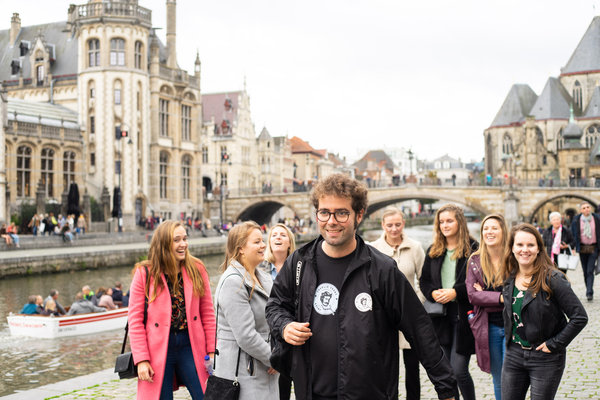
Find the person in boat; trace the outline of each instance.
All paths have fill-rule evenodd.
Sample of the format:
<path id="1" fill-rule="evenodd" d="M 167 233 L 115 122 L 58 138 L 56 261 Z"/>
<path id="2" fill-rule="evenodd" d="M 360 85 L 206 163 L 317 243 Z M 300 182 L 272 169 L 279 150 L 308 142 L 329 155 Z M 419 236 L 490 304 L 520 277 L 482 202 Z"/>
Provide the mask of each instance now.
<path id="1" fill-rule="evenodd" d="M 102 297 L 102 296 L 106 294 L 107 290 L 105 287 L 101 286 L 97 289 L 96 293 L 90 300 L 94 305 L 99 306 L 99 302 Z"/>
<path id="2" fill-rule="evenodd" d="M 52 300 L 55 304 L 57 310 L 61 315 L 65 315 L 67 313 L 63 306 L 59 303 L 58 299 L 59 295 L 59 291 L 55 289 L 53 289 L 49 292 L 49 296 L 45 299 L 43 303 L 43 307 L 45 308 L 48 302 L 48 301 Z"/>
<path id="3" fill-rule="evenodd" d="M 54 300 L 50 299 L 46 303 L 43 310 L 41 311 L 41 315 L 52 316 L 60 316 L 60 312 L 57 309 L 57 308 L 56 304 Z"/>
<path id="4" fill-rule="evenodd" d="M 86 285 L 82 287 L 82 292 L 85 299 L 91 301 L 94 296 L 95 293 L 91 290 L 90 286 Z"/>
<path id="5" fill-rule="evenodd" d="M 43 303 L 43 299 L 41 296 L 37 295 L 30 295 L 28 298 L 28 303 L 24 305 L 21 311 L 20 310 L 20 314 L 40 314 L 41 309 L 42 311 L 41 304 Z"/>
<path id="6" fill-rule="evenodd" d="M 98 312 L 105 312 L 106 310 L 105 308 L 96 306 L 90 301 L 85 299 L 83 292 L 78 292 L 76 296 L 76 300 L 72 305 L 67 315 L 72 315 L 89 313 Z"/>
<path id="7" fill-rule="evenodd" d="M 117 301 L 122 302 L 123 300 L 123 295 L 122 286 L 121 282 L 117 282 L 119 281 L 115 282 L 115 286 L 116 287 L 112 288 L 112 297 L 113 301 Z"/>
<path id="8" fill-rule="evenodd" d="M 98 306 L 106 308 L 108 310 L 113 310 L 118 308 L 115 304 L 113 300 L 112 293 L 112 288 L 108 288 L 101 296 L 98 302 Z"/>

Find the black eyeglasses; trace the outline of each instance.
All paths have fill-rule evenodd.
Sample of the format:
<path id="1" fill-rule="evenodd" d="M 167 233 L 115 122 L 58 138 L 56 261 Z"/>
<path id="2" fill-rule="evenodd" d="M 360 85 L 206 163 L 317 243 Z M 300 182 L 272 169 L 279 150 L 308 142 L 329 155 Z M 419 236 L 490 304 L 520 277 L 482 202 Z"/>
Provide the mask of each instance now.
<path id="1" fill-rule="evenodd" d="M 349 220 L 350 212 L 346 210 L 337 210 L 332 212 L 326 209 L 319 209 L 316 213 L 317 219 L 321 222 L 328 222 L 332 214 L 338 223 L 343 223 Z"/>

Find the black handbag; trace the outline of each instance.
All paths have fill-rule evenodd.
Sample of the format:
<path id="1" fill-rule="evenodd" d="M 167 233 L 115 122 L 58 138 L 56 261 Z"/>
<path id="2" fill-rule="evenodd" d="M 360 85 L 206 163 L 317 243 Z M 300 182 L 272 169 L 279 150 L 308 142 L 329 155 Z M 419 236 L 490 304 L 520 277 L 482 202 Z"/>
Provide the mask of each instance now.
<path id="1" fill-rule="evenodd" d="M 429 315 L 431 317 L 442 317 L 446 315 L 446 305 L 428 300 L 426 299 L 423 305 L 426 311 Z"/>
<path id="2" fill-rule="evenodd" d="M 122 346 L 121 352 L 116 359 L 114 372 L 118 374 L 120 379 L 130 379 L 138 377 L 137 369 L 137 365 L 134 364 L 132 353 L 130 352 L 124 353 L 125 349 L 128 335 L 128 321 L 125 327 L 125 333 Z M 143 320 L 144 326 L 146 325 L 147 315 L 148 299 L 145 294 L 144 309 L 144 316 Z M 149 281 L 148 274 L 148 270 L 145 266 L 146 272 L 146 287 Z"/>
<path id="3" fill-rule="evenodd" d="M 238 351 L 235 375 L 234 380 L 218 377 L 214 375 L 210 375 L 208 379 L 204 396 L 204 400 L 238 400 L 240 393 L 240 385 L 238 379 L 239 365 L 241 353 L 241 349 L 238 345 Z M 218 300 L 217 298 L 216 306 L 217 314 L 216 312 L 215 331 L 215 345 L 217 342 L 218 318 L 219 314 L 218 309 Z M 213 364 L 213 372 L 216 367 L 216 359 L 219 353 L 216 349 Z"/>

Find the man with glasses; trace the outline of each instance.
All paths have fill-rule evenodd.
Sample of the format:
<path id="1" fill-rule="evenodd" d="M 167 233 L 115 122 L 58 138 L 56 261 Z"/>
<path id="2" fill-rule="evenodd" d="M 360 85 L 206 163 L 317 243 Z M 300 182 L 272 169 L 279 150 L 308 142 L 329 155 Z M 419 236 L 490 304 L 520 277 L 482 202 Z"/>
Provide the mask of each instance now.
<path id="1" fill-rule="evenodd" d="M 321 236 L 298 250 L 289 257 L 275 280 L 265 312 L 274 339 L 292 346 L 292 375 L 297 399 L 327 400 L 340 398 L 349 399 L 386 399 L 398 397 L 399 355 L 398 330 L 402 331 L 419 357 L 434 385 L 440 399 L 451 399 L 456 385 L 449 362 L 445 359 L 429 318 L 409 282 L 398 269 L 394 260 L 366 244 L 356 231 L 367 207 L 367 189 L 363 184 L 342 174 L 334 174 L 317 183 L 311 195 Z"/>

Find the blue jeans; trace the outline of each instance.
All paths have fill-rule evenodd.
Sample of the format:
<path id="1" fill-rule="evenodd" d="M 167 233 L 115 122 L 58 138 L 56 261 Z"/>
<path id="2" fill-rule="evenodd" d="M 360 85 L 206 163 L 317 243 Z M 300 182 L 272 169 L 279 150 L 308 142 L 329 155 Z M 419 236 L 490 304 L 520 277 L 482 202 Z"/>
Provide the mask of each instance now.
<path id="1" fill-rule="evenodd" d="M 553 400 L 557 391 L 564 370 L 566 357 L 566 353 L 545 353 L 541 351 L 531 350 L 524 350 L 518 345 L 511 342 L 506 350 L 502 373 L 502 398 L 509 400 L 524 400 L 528 389 L 530 387 L 531 400 Z"/>
<path id="2" fill-rule="evenodd" d="M 190 341 L 188 332 L 187 330 L 180 333 L 170 333 L 164 376 L 161 391 L 160 400 L 173 400 L 173 384 L 174 374 L 176 374 L 178 383 L 186 386 L 193 400 L 202 400 L 204 396 L 195 365 Z"/>
<path id="3" fill-rule="evenodd" d="M 580 254 L 580 259 L 581 261 L 584 280 L 586 287 L 586 296 L 593 296 L 594 275 L 595 263 L 598 255 L 597 250 L 590 254 Z"/>
<path id="4" fill-rule="evenodd" d="M 494 392 L 496 400 L 501 400 L 501 377 L 505 351 L 505 336 L 504 327 L 498 326 L 493 324 L 489 324 L 488 336 L 489 344 L 491 373 L 493 378 Z"/>

